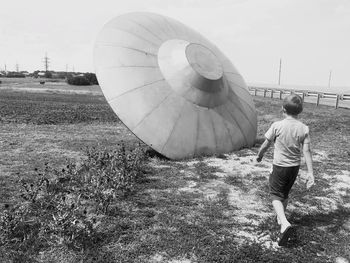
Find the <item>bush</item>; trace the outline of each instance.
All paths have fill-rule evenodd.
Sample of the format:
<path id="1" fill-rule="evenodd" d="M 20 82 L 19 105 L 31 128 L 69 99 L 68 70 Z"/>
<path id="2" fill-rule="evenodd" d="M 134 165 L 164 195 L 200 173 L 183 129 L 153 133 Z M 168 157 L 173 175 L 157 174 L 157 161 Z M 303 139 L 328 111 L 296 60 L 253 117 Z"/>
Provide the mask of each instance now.
<path id="1" fill-rule="evenodd" d="M 99 84 L 96 76 L 94 73 L 85 73 L 84 75 L 87 80 L 93 85 L 97 85 Z"/>
<path id="2" fill-rule="evenodd" d="M 44 75 L 45 78 L 52 78 L 52 72 L 48 71 L 46 71 Z"/>
<path id="3" fill-rule="evenodd" d="M 67 72 L 56 72 L 57 78 L 60 79 L 65 79 L 67 76 Z"/>
<path id="4" fill-rule="evenodd" d="M 0 257 L 6 261 L 27 262 L 34 261 L 41 251 L 63 248 L 73 251 L 82 251 L 98 247 L 103 240 L 104 233 L 100 226 L 105 215 L 110 214 L 110 205 L 117 205 L 118 201 L 133 193 L 138 180 L 143 174 L 146 156 L 141 147 L 127 151 L 122 143 L 115 151 L 88 149 L 87 158 L 79 165 L 70 163 L 62 170 L 53 169 L 47 163 L 43 172 L 36 171 L 38 179 L 33 181 L 19 180 L 21 202 L 12 207 L 6 206 L 4 210 L 0 211 Z"/>
<path id="5" fill-rule="evenodd" d="M 86 73 L 82 76 L 75 76 L 70 73 L 67 76 L 67 83 L 71 85 L 98 85 L 98 83 L 96 75 L 93 73 Z"/>
<path id="6" fill-rule="evenodd" d="M 90 81 L 85 77 L 83 76 L 75 76 L 71 77 L 68 77 L 67 82 L 67 83 L 71 85 L 84 86 L 91 85 Z"/>

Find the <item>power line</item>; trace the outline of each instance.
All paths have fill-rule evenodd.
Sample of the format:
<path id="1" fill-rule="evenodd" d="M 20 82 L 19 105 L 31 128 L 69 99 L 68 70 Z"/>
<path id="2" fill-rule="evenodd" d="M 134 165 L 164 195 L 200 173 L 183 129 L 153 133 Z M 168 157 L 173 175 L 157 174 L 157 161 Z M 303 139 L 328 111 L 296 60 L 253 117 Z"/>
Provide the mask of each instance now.
<path id="1" fill-rule="evenodd" d="M 49 68 L 50 60 L 47 55 L 47 53 L 45 53 L 45 56 L 43 61 L 45 66 L 45 71 L 48 72 Z"/>

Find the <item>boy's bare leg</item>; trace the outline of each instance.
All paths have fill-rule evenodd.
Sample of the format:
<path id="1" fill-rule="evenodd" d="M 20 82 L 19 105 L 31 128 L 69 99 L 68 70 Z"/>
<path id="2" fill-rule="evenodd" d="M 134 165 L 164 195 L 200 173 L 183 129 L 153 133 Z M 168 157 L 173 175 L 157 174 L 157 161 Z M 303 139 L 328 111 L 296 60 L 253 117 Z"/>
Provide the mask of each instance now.
<path id="1" fill-rule="evenodd" d="M 281 224 L 281 233 L 283 233 L 286 229 L 288 227 L 291 225 L 287 219 L 285 215 L 284 207 L 284 203 L 278 200 L 273 200 L 272 203 L 278 218 Z"/>
<path id="2" fill-rule="evenodd" d="M 286 199 L 281 203 L 283 203 L 284 211 L 285 213 L 288 203 L 288 199 Z M 281 224 L 281 222 L 278 216 L 277 217 L 277 222 L 280 226 Z"/>

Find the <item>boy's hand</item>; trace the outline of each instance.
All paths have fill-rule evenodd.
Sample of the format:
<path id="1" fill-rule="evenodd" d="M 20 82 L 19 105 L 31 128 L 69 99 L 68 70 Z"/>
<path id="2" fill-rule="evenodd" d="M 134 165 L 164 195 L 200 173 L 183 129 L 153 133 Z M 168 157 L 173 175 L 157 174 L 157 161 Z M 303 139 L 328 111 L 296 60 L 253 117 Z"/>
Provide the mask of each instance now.
<path id="1" fill-rule="evenodd" d="M 314 177 L 313 173 L 310 173 L 310 171 L 307 175 L 306 184 L 306 188 L 309 189 L 313 184 L 314 186 Z"/>
<path id="2" fill-rule="evenodd" d="M 257 162 L 261 162 L 262 160 L 262 156 L 257 156 L 256 159 Z"/>

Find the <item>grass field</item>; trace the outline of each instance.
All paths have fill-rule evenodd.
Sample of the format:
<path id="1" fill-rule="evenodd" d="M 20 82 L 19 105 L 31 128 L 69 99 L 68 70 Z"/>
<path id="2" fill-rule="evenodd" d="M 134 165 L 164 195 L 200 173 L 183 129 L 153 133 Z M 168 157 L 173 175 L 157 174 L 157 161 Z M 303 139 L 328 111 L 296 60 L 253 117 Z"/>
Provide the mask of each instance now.
<path id="1" fill-rule="evenodd" d="M 25 240 L 8 243 L 0 239 L 6 246 L 0 249 L 0 262 L 187 262 L 333 262 L 340 257 L 350 260 L 350 111 L 306 104 L 300 119 L 310 127 L 312 143 L 316 184 L 308 191 L 303 182 L 304 165 L 292 193 L 288 214 L 291 221 L 299 227 L 288 247 L 282 248 L 277 245 L 278 230 L 267 193 L 267 178 L 271 168 L 272 150 L 269 151 L 262 163 L 256 164 L 254 160 L 259 144 L 250 149 L 245 149 L 229 154 L 183 161 L 172 161 L 153 155 L 148 156 L 142 180 L 138 181 L 133 193 L 117 200 L 110 212 L 99 214 L 99 225 L 94 227 L 94 243 L 82 247 L 72 247 L 63 242 L 42 241 L 36 248 L 21 245 Z M 20 203 L 20 179 L 34 182 L 38 177 L 38 171 L 44 170 L 47 165 L 57 170 L 64 169 L 68 163 L 80 163 L 87 158 L 86 149 L 93 147 L 95 152 L 112 151 L 122 142 L 131 150 L 139 144 L 139 140 L 121 124 L 99 92 L 94 93 L 30 91 L 8 88 L 0 90 L 0 202 L 4 209 L 10 210 Z M 258 118 L 258 143 L 272 122 L 281 118 L 280 101 L 254 97 Z M 147 146 L 141 144 L 141 148 L 151 152 Z"/>

